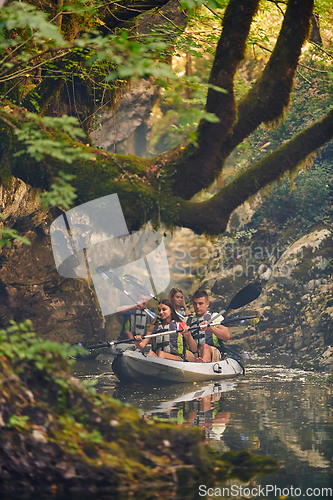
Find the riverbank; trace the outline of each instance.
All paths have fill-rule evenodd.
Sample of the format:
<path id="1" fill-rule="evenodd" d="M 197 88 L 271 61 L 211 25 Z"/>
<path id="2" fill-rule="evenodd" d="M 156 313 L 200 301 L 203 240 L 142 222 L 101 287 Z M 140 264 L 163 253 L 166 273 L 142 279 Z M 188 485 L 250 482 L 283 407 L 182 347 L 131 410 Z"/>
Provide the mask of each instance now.
<path id="1" fill-rule="evenodd" d="M 72 347 L 36 338 L 30 321 L 20 325 L 13 323 L 9 329 L 0 331 L 0 374 L 1 400 L 0 423 L 0 486 L 3 497 L 29 498 L 38 495 L 59 495 L 64 498 L 100 493 L 116 494 L 119 499 L 122 493 L 133 494 L 144 487 L 147 497 L 158 490 L 161 498 L 167 498 L 166 488 L 193 488 L 197 483 L 214 484 L 235 476 L 251 477 L 259 473 L 276 470 L 277 464 L 275 460 L 254 455 L 250 452 L 222 454 L 214 451 L 205 443 L 203 430 L 195 428 L 182 428 L 171 422 L 158 422 L 142 419 L 137 410 L 110 397 L 96 394 L 90 383 L 82 383 L 71 376 L 68 355 L 74 353 Z"/>

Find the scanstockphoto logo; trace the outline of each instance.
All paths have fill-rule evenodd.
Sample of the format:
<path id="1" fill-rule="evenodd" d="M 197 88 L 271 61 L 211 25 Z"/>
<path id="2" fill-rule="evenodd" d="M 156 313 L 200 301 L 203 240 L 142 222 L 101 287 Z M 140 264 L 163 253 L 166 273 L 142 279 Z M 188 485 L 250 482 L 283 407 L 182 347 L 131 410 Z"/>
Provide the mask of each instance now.
<path id="1" fill-rule="evenodd" d="M 129 234 L 126 223 L 117 194 L 112 194 L 73 208 L 57 218 L 51 225 L 50 231 L 53 254 L 58 273 L 62 276 L 70 278 L 92 279 L 95 288 L 102 312 L 104 316 L 115 313 L 119 307 L 128 305 L 129 299 L 137 305 L 147 299 L 147 295 L 156 295 L 164 291 L 170 283 L 169 265 L 163 238 L 160 234 L 150 231 L 143 230 Z M 127 280 L 125 286 L 124 276 Z"/>
<path id="2" fill-rule="evenodd" d="M 230 243 L 223 246 L 220 244 L 216 244 L 210 247 L 202 246 L 193 246 L 189 248 L 183 243 L 177 243 L 175 255 L 175 263 L 172 270 L 177 278 L 181 278 L 198 276 L 202 278 L 212 272 L 217 273 L 223 278 L 230 277 L 234 280 L 239 277 L 244 276 L 251 278 L 259 276 L 267 279 L 272 275 L 275 277 L 289 277 L 293 267 L 292 265 L 296 258 L 302 257 L 303 249 L 297 249 L 288 252 L 287 247 L 271 246 L 242 246 L 235 243 Z"/>

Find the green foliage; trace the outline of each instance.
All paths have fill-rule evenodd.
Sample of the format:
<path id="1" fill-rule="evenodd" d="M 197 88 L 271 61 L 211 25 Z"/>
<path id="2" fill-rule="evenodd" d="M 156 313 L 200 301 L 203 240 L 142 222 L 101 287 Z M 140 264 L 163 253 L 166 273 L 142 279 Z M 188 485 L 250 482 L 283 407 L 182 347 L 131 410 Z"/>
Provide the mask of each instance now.
<path id="1" fill-rule="evenodd" d="M 66 142 L 63 137 L 55 138 L 54 133 L 51 137 L 50 131 L 59 130 L 64 130 L 73 139 L 80 137 L 85 137 L 85 134 L 81 128 L 76 127 L 78 120 L 74 117 L 64 115 L 61 117 L 41 117 L 33 113 L 27 113 L 26 116 L 27 121 L 24 122 L 21 129 L 16 129 L 15 132 L 19 140 L 23 142 L 26 148 L 14 154 L 14 156 L 19 156 L 27 153 L 37 161 L 40 161 L 47 155 L 70 164 L 76 159 L 94 159 L 93 154 L 84 152 L 77 144 L 73 145 Z"/>
<path id="2" fill-rule="evenodd" d="M 43 210 L 46 210 L 48 206 L 62 206 L 66 211 L 73 205 L 75 200 L 77 196 L 74 188 L 69 182 L 73 180 L 77 176 L 69 174 L 66 174 L 59 170 L 59 177 L 56 178 L 56 182 L 52 184 L 49 192 L 45 192 L 40 194 L 39 196 Z"/>
<path id="3" fill-rule="evenodd" d="M 29 419 L 29 417 L 27 416 L 11 415 L 8 422 L 7 427 L 14 427 L 22 429 L 26 429 L 28 426 L 27 427 L 27 422 Z"/>
<path id="4" fill-rule="evenodd" d="M 0 247 L 2 247 L 7 246 L 5 245 L 11 246 L 11 242 L 16 239 L 16 240 L 20 241 L 25 244 L 30 245 L 31 243 L 27 238 L 20 236 L 16 230 L 15 229 L 5 228 L 0 228 Z M 5 219 L 5 216 L 2 214 L 0 214 L 0 218 Z"/>
<path id="5" fill-rule="evenodd" d="M 68 45 L 59 31 L 56 25 L 50 23 L 48 19 L 48 15 L 35 7 L 23 2 L 13 2 L 1 8 L 0 29 L 0 49 L 4 49 L 10 47 L 18 47 L 20 44 L 25 43 L 28 37 L 31 45 L 43 45 L 44 50 L 50 45 L 56 44 L 63 46 Z M 17 54 L 16 59 L 24 59 L 32 57 L 24 51 Z M 7 32 L 13 32 L 13 36 L 7 36 Z"/>
<path id="6" fill-rule="evenodd" d="M 28 362 L 31 366 L 33 371 L 45 371 L 51 374 L 56 372 L 55 359 L 64 360 L 64 367 L 69 366 L 68 358 L 87 354 L 86 350 L 79 345 L 71 346 L 66 343 L 62 344 L 52 341 L 39 338 L 33 330 L 33 326 L 31 320 L 27 320 L 19 324 L 14 321 L 10 321 L 10 326 L 6 329 L 0 329 L 0 357 L 2 356 L 9 359 L 15 368 L 16 373 L 19 374 L 24 370 L 24 362 Z"/>
<path id="7" fill-rule="evenodd" d="M 175 78 L 175 75 L 169 65 L 162 62 L 158 63 L 157 60 L 160 52 L 167 48 L 167 44 L 162 41 L 148 39 L 145 43 L 140 43 L 135 40 L 129 39 L 129 35 L 127 31 L 123 30 L 119 36 L 111 35 L 94 39 L 94 45 L 98 46 L 99 50 L 92 54 L 87 63 L 88 65 L 109 61 L 111 62 L 114 69 L 105 77 L 106 81 L 128 78 L 134 76 L 142 78 L 152 76 L 159 78 Z"/>
<path id="8" fill-rule="evenodd" d="M 222 0 L 218 1 L 219 0 L 181 0 L 180 3 L 182 10 L 188 9 L 188 11 L 192 14 L 194 13 L 195 9 L 202 7 L 203 5 L 209 7 L 207 8 L 213 9 L 224 8 L 227 4 L 227 2 Z"/>
<path id="9" fill-rule="evenodd" d="M 96 393 L 95 386 L 97 384 L 98 380 L 97 378 L 95 379 L 90 379 L 92 380 L 86 379 L 88 380 L 82 380 L 81 383 L 84 388 L 88 394 L 92 395 Z"/>

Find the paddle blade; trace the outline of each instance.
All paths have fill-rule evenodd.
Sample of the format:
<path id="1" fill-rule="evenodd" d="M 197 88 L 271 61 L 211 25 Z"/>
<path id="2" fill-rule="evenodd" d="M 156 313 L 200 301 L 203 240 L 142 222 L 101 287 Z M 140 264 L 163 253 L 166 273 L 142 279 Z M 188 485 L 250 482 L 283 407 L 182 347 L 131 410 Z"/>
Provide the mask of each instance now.
<path id="1" fill-rule="evenodd" d="M 258 281 L 250 283 L 242 289 L 234 296 L 226 310 L 237 309 L 246 305 L 258 298 L 261 293 L 262 289 L 261 283 Z"/>
<path id="2" fill-rule="evenodd" d="M 124 289 L 122 283 L 112 270 L 109 269 L 105 266 L 100 266 L 96 268 L 96 272 L 104 279 L 105 279 L 109 278 L 113 285 L 114 286 L 118 289 L 122 291 L 124 291 Z"/>
<path id="3" fill-rule="evenodd" d="M 230 317 L 224 319 L 221 324 L 225 326 L 234 323 L 242 322 L 244 321 L 258 318 L 258 315 L 247 315 L 249 316 L 244 316 Z M 259 322 L 259 319 L 258 320 Z"/>
<path id="4" fill-rule="evenodd" d="M 126 274 L 123 276 L 123 280 L 128 283 L 138 286 L 146 291 L 148 291 L 147 289 L 140 280 L 131 275 Z"/>
<path id="5" fill-rule="evenodd" d="M 142 291 L 146 293 L 156 300 L 157 302 L 158 300 L 155 296 L 150 293 L 148 289 L 140 280 L 133 276 L 128 274 L 126 274 L 123 276 L 123 280 L 128 283 L 137 287 L 140 287 Z"/>

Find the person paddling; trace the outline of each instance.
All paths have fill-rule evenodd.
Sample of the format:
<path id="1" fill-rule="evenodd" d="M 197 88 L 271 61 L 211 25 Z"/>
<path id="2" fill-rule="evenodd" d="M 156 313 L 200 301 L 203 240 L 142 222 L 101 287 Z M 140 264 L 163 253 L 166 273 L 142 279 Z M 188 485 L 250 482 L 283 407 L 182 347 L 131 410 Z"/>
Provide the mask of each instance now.
<path id="1" fill-rule="evenodd" d="M 197 353 L 197 346 L 186 323 L 180 321 L 180 319 L 174 309 L 172 302 L 168 298 L 161 301 L 159 308 L 159 319 L 156 319 L 152 333 L 158 333 L 159 330 L 165 330 L 169 329 L 172 333 L 168 335 L 161 335 L 152 339 L 152 350 L 147 354 L 162 358 L 179 361 L 189 358 L 192 353 Z M 135 336 L 135 344 L 137 348 L 144 349 L 151 339 Z M 183 332 L 174 332 L 178 329 L 183 329 Z"/>
<path id="2" fill-rule="evenodd" d="M 188 318 L 187 325 L 192 326 L 196 323 L 201 326 L 201 330 L 204 334 L 203 338 L 199 339 L 198 343 L 199 347 L 199 356 L 195 361 L 204 362 L 221 361 L 221 351 L 223 351 L 223 341 L 228 341 L 230 338 L 230 334 L 228 328 L 222 325 L 203 327 L 211 319 L 211 315 L 208 311 L 209 303 L 207 291 L 202 290 L 198 290 L 193 294 L 192 298 L 195 315 Z"/>
<path id="3" fill-rule="evenodd" d="M 170 290 L 170 292 L 168 298 L 172 303 L 177 314 L 182 321 L 185 321 L 187 316 L 189 316 L 190 313 L 185 304 L 183 291 L 179 288 L 175 287 Z"/>
<path id="4" fill-rule="evenodd" d="M 122 329 L 119 338 L 119 340 L 132 338 L 137 335 L 145 336 L 156 318 L 156 314 L 148 309 L 147 310 L 148 298 L 145 294 L 141 293 L 137 300 L 137 304 L 135 304 L 118 308 L 117 311 L 120 315 L 124 315 Z"/>

